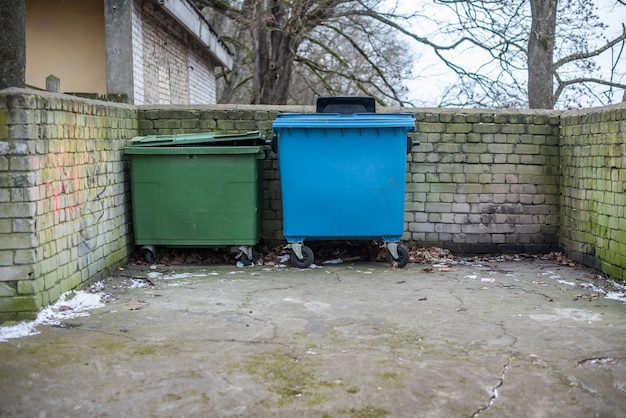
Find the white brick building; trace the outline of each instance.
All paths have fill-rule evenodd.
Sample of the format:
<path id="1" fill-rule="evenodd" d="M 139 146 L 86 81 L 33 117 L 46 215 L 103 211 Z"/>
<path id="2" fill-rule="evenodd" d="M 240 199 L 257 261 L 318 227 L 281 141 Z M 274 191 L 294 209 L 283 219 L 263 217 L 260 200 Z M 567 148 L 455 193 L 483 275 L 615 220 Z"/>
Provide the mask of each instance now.
<path id="1" fill-rule="evenodd" d="M 136 0 L 131 1 L 119 0 L 105 0 L 105 20 L 107 39 L 107 92 L 112 93 L 125 93 L 132 97 L 131 104 L 211 104 L 216 102 L 215 79 L 215 68 L 222 66 L 232 68 L 232 56 L 211 27 L 189 0 L 158 0 L 154 1 Z M 118 23 L 120 18 L 131 25 L 130 40 L 126 38 L 125 31 L 119 31 Z M 128 49 L 120 58 L 113 50 L 121 47 Z M 118 74 L 124 68 L 123 75 Z M 132 72 L 129 67 L 132 61 Z M 133 58 L 127 60 L 128 55 Z"/>
<path id="2" fill-rule="evenodd" d="M 129 104 L 212 104 L 216 103 L 215 70 L 219 67 L 232 68 L 233 57 L 213 29 L 189 0 L 27 0 L 27 51 L 26 84 L 33 87 L 44 88 L 46 76 L 53 74 L 60 79 L 60 92 L 126 95 Z"/>

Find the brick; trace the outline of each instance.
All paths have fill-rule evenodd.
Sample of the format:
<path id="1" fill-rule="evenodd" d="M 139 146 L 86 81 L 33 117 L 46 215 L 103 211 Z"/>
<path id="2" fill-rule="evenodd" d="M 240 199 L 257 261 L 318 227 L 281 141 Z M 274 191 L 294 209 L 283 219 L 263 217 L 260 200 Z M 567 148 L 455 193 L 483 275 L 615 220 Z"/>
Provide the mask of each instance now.
<path id="1" fill-rule="evenodd" d="M 515 146 L 511 144 L 490 144 L 487 146 L 487 150 L 489 153 L 498 154 L 510 154 L 514 152 L 515 148 Z"/>
<path id="2" fill-rule="evenodd" d="M 494 133 L 498 133 L 500 128 L 500 126 L 495 124 L 489 123 L 481 123 L 477 124 L 472 125 L 472 132 L 475 133 L 481 134 Z"/>
<path id="3" fill-rule="evenodd" d="M 34 272 L 30 266 L 2 266 L 0 269 L 0 282 L 8 282 L 20 280 L 27 280 L 31 278 L 30 275 Z"/>
<path id="4" fill-rule="evenodd" d="M 12 297 L 17 296 L 17 292 L 16 285 L 14 281 L 10 281 L 12 282 L 0 282 L 0 297 Z"/>

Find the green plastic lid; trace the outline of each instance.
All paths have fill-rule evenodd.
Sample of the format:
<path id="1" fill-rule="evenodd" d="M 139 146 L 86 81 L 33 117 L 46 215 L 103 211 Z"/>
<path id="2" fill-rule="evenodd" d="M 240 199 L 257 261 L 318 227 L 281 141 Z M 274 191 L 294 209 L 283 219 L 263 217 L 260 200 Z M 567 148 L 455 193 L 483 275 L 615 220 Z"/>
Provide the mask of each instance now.
<path id="1" fill-rule="evenodd" d="M 242 134 L 220 134 L 216 132 L 170 135 L 159 135 L 141 136 L 133 138 L 130 142 L 130 146 L 151 147 L 165 146 L 169 147 L 176 146 L 190 146 L 213 145 L 220 145 L 223 143 L 231 143 L 235 145 L 240 142 L 243 145 L 258 145 L 264 143 L 264 135 L 259 131 L 252 131 Z"/>

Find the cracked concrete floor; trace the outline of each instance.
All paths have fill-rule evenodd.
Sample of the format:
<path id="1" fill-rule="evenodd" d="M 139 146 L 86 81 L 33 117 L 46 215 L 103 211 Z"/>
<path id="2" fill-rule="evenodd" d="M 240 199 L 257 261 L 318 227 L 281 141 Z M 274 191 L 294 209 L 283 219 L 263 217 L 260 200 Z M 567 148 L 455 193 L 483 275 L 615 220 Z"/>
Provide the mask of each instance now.
<path id="1" fill-rule="evenodd" d="M 560 266 L 554 262 L 525 260 L 474 265 L 459 264 L 426 272 L 423 264 L 395 270 L 382 263 L 339 264 L 316 269 L 218 266 L 128 268 L 105 281 L 105 292 L 115 297 L 105 307 L 57 326 L 41 326 L 40 334 L 0 343 L 0 417 L 343 417 L 557 417 L 624 416 L 626 409 L 626 304 L 604 298 L 594 284 L 594 273 L 580 268 Z M 150 275 L 152 286 L 130 287 Z"/>

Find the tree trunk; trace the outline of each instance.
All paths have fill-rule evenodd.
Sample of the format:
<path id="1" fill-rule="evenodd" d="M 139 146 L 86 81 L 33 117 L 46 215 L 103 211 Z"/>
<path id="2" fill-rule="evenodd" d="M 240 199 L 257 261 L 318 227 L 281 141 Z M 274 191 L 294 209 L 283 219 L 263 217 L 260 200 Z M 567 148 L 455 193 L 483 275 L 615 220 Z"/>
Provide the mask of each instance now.
<path id="1" fill-rule="evenodd" d="M 288 98 L 289 86 L 292 74 L 296 48 L 294 38 L 298 35 L 286 28 L 287 13 L 286 6 L 282 0 L 247 0 L 243 10 L 248 12 L 249 19 L 253 22 L 252 29 L 252 35 L 255 47 L 255 62 L 256 66 L 255 87 L 252 102 L 262 104 L 286 104 Z"/>
<path id="2" fill-rule="evenodd" d="M 259 104 L 286 104 L 287 102 L 290 82 L 292 74 L 293 62 L 295 57 L 290 46 L 290 40 L 286 38 L 283 34 L 276 33 L 275 39 L 271 40 L 271 56 L 268 64 L 265 68 L 265 72 L 261 75 L 259 95 Z"/>
<path id="3" fill-rule="evenodd" d="M 553 60 L 555 37 L 557 5 L 558 0 L 530 0 L 532 17 L 531 30 L 528 43 L 528 92 L 529 108 L 534 109 L 554 109 L 554 71 Z"/>
<path id="4" fill-rule="evenodd" d="M 25 64 L 26 60 L 25 27 L 25 0 L 0 0 L 0 44 L 0 90 L 9 87 L 25 87 Z"/>

